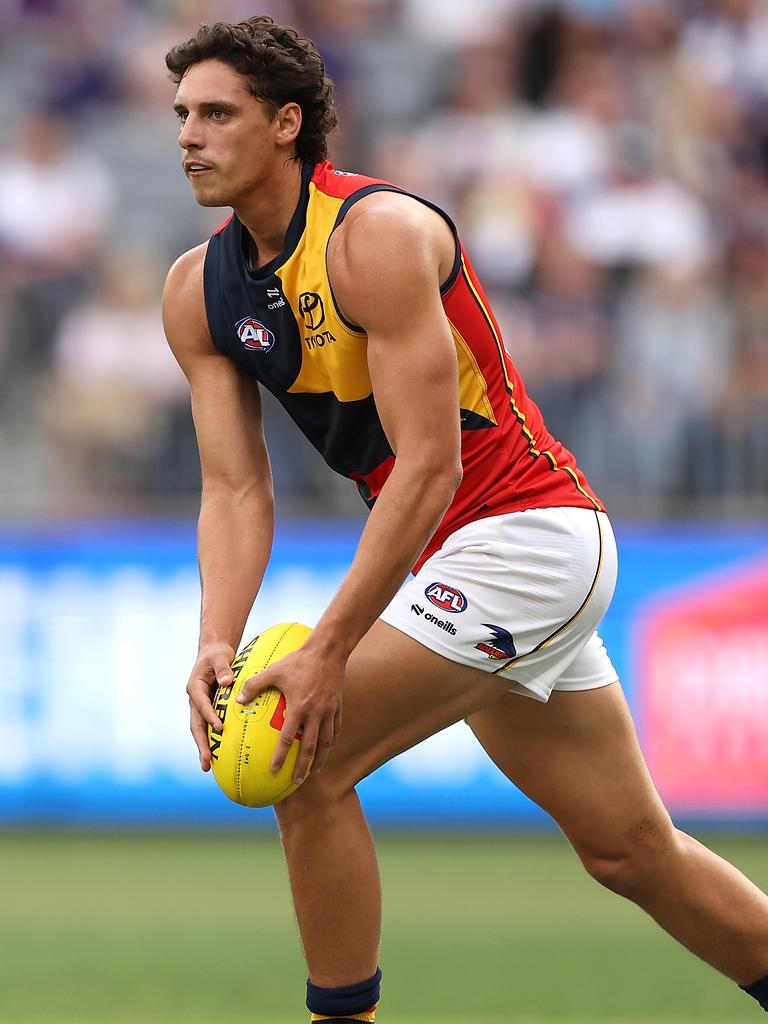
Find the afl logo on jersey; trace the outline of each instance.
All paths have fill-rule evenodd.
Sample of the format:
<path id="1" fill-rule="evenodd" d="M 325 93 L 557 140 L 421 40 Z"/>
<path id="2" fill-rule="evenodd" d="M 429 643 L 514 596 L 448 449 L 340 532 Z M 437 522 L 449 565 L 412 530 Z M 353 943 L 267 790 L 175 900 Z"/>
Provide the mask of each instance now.
<path id="1" fill-rule="evenodd" d="M 275 342 L 275 335 L 265 325 L 250 316 L 239 321 L 235 326 L 238 335 L 245 348 L 252 351 L 267 352 L 272 348 Z"/>
<path id="2" fill-rule="evenodd" d="M 438 582 L 429 585 L 425 591 L 425 595 L 432 604 L 449 613 L 459 613 L 465 610 L 468 602 L 462 592 L 448 585 Z"/>

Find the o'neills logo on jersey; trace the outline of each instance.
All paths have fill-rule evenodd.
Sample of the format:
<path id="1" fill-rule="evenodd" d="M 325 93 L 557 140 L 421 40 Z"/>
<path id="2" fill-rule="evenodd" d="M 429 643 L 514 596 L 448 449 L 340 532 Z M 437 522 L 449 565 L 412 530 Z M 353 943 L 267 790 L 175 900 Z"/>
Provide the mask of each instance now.
<path id="1" fill-rule="evenodd" d="M 445 584 L 438 582 L 434 582 L 427 587 L 425 591 L 425 595 L 432 604 L 449 613 L 456 613 L 463 612 L 466 608 L 468 603 L 466 597 L 457 589 Z"/>
<path id="2" fill-rule="evenodd" d="M 275 342 L 275 335 L 261 322 L 251 317 L 247 317 L 238 322 L 235 326 L 238 336 L 245 348 L 252 351 L 267 352 L 272 348 Z"/>

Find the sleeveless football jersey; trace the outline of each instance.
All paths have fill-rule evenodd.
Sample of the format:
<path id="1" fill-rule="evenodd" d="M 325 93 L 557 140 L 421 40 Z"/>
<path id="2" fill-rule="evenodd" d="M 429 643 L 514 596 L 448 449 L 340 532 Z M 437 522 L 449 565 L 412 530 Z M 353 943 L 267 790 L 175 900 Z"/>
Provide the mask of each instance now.
<path id="1" fill-rule="evenodd" d="M 272 392 L 332 469 L 355 481 L 365 502 L 372 507 L 393 466 L 395 458 L 377 414 L 367 363 L 367 338 L 364 330 L 348 321 L 336 305 L 325 264 L 329 238 L 355 202 L 374 191 L 402 191 L 390 183 L 336 170 L 327 161 L 303 167 L 301 196 L 286 234 L 283 252 L 267 264 L 254 270 L 250 261 L 250 235 L 234 214 L 210 239 L 204 266 L 204 293 L 209 327 L 215 346 Z M 452 503 L 416 567 L 437 550 L 451 532 L 475 519 L 536 507 L 572 506 L 604 509 L 568 451 L 549 434 L 503 344 L 499 327 L 459 240 L 456 228 L 444 212 L 422 198 L 412 197 L 438 211 L 451 227 L 456 241 L 456 262 L 441 289 L 443 306 L 453 335 L 459 376 L 463 479 Z"/>

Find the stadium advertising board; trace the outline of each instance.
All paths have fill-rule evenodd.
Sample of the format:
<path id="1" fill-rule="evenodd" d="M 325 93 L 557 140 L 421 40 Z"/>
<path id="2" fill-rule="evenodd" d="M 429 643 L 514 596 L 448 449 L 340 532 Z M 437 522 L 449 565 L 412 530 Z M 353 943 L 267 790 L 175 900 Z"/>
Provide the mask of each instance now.
<path id="1" fill-rule="evenodd" d="M 0 822 L 49 822 L 268 823 L 272 813 L 235 807 L 199 769 L 189 733 L 184 687 L 196 646 L 198 583 L 192 525 L 121 525 L 6 531 L 0 535 L 0 686 L 6 731 L 0 750 Z M 664 794 L 675 809 L 706 817 L 768 820 L 768 766 L 755 729 L 766 720 L 768 645 L 768 531 L 680 530 L 619 530 L 621 561 L 619 590 L 601 630 L 640 722 L 643 741 Z M 362 784 L 361 794 L 374 821 L 408 824 L 535 824 L 546 820 L 490 763 L 462 722 L 391 762 Z M 359 525 L 306 523 L 285 528 L 278 535 L 270 568 L 247 628 L 248 638 L 278 621 L 315 622 L 338 585 L 354 550 Z"/>
<path id="2" fill-rule="evenodd" d="M 694 813 L 701 808 L 723 814 L 764 813 L 768 805 L 768 746 L 765 741 L 765 725 L 768 720 L 768 558 L 704 579 L 695 587 L 688 585 L 652 602 L 639 620 L 636 646 L 639 707 L 649 764 L 662 793 L 672 805 Z"/>

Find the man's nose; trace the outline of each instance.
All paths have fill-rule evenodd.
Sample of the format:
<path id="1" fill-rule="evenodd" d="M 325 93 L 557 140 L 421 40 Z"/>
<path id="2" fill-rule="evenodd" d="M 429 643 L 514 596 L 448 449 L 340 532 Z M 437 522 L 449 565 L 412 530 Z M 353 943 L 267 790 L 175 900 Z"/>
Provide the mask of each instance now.
<path id="1" fill-rule="evenodd" d="M 200 124 L 190 113 L 181 125 L 178 140 L 180 147 L 184 149 L 193 148 L 199 148 L 200 144 Z"/>

